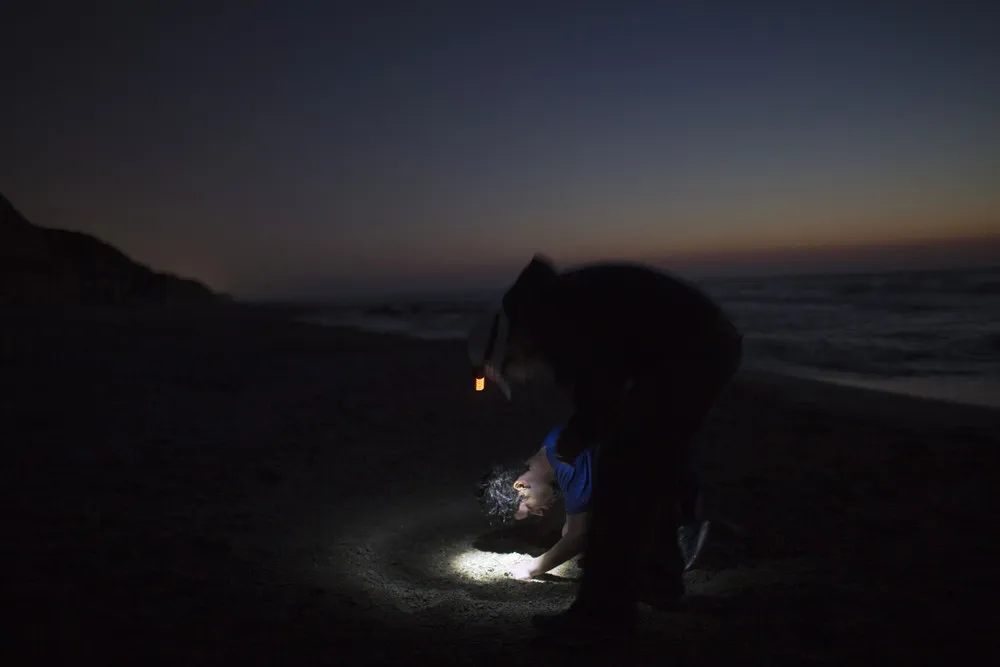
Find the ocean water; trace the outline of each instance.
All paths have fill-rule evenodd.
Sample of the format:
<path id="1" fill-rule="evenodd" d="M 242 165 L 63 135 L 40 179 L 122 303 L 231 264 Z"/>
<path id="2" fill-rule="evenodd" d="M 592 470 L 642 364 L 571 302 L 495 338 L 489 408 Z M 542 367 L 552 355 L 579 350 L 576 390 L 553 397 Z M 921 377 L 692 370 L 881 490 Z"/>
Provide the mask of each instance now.
<path id="1" fill-rule="evenodd" d="M 765 277 L 703 280 L 696 283 L 725 307 L 745 335 L 745 367 L 754 368 L 967 403 L 1000 406 L 1000 267 L 991 269 Z M 433 339 L 463 339 L 475 318 L 500 292 L 394 300 L 322 308 L 308 317 L 312 322 Z"/>

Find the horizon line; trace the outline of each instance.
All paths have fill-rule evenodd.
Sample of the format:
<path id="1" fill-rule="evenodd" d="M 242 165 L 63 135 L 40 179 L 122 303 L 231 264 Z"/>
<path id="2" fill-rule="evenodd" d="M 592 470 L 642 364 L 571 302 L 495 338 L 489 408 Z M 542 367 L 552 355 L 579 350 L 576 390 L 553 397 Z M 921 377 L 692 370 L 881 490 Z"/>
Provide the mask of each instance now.
<path id="1" fill-rule="evenodd" d="M 283 304 L 292 306 L 325 305 L 343 304 L 354 301 L 390 300 L 407 301 L 431 299 L 457 298 L 466 299 L 501 295 L 508 287 L 510 283 L 504 285 L 460 290 L 446 288 L 422 290 L 388 290 L 375 292 L 314 297 L 304 296 L 234 297 L 234 301 L 247 305 Z M 677 272 L 645 262 L 638 263 L 662 269 L 692 283 L 756 279 L 786 279 L 843 276 L 864 276 L 931 273 L 955 273 L 971 271 L 1000 271 L 1000 258 L 992 263 L 980 265 L 918 268 L 856 269 L 849 268 L 814 271 L 788 270 L 771 273 L 749 272 L 744 273 L 707 275 L 698 277 L 686 277 Z"/>

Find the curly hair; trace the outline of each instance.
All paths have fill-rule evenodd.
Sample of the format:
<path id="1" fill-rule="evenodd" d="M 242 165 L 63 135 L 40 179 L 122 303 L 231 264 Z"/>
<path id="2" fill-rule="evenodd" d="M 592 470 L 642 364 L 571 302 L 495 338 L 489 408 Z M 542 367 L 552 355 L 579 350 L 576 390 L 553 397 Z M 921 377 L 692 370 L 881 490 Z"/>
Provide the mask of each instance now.
<path id="1" fill-rule="evenodd" d="M 520 503 L 520 494 L 514 487 L 514 482 L 529 468 L 525 463 L 517 467 L 495 465 L 490 472 L 482 477 L 477 486 L 476 495 L 483 510 L 493 525 L 495 522 L 506 523 L 512 521 Z"/>

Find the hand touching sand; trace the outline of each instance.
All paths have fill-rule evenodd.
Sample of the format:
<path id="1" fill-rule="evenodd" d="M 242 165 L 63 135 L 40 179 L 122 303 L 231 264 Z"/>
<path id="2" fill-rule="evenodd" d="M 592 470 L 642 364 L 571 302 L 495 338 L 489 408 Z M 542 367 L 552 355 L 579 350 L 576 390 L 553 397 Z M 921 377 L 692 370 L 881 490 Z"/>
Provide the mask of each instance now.
<path id="1" fill-rule="evenodd" d="M 516 564 L 511 568 L 510 573 L 511 577 L 520 580 L 528 580 L 538 576 L 542 573 L 537 571 L 538 564 L 536 558 L 532 558 Z"/>

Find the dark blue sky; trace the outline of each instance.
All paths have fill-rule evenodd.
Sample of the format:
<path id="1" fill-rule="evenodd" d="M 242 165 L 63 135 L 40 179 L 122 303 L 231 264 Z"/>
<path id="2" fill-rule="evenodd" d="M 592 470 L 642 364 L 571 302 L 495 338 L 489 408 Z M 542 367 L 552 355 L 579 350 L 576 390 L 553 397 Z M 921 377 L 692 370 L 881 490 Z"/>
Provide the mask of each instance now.
<path id="1" fill-rule="evenodd" d="M 1000 17 L 995 3 L 761 2 L 426 2 L 25 3 L 1 11 L 3 98 L 0 108 L 0 190 L 38 224 L 86 230 L 114 243 L 141 261 L 197 277 L 238 294 L 318 294 L 505 282 L 538 250 L 566 263 L 602 257 L 670 260 L 682 267 L 761 271 L 803 264 L 803 247 L 879 244 L 1000 235 Z M 984 243 L 946 245 L 954 261 L 983 258 Z"/>

